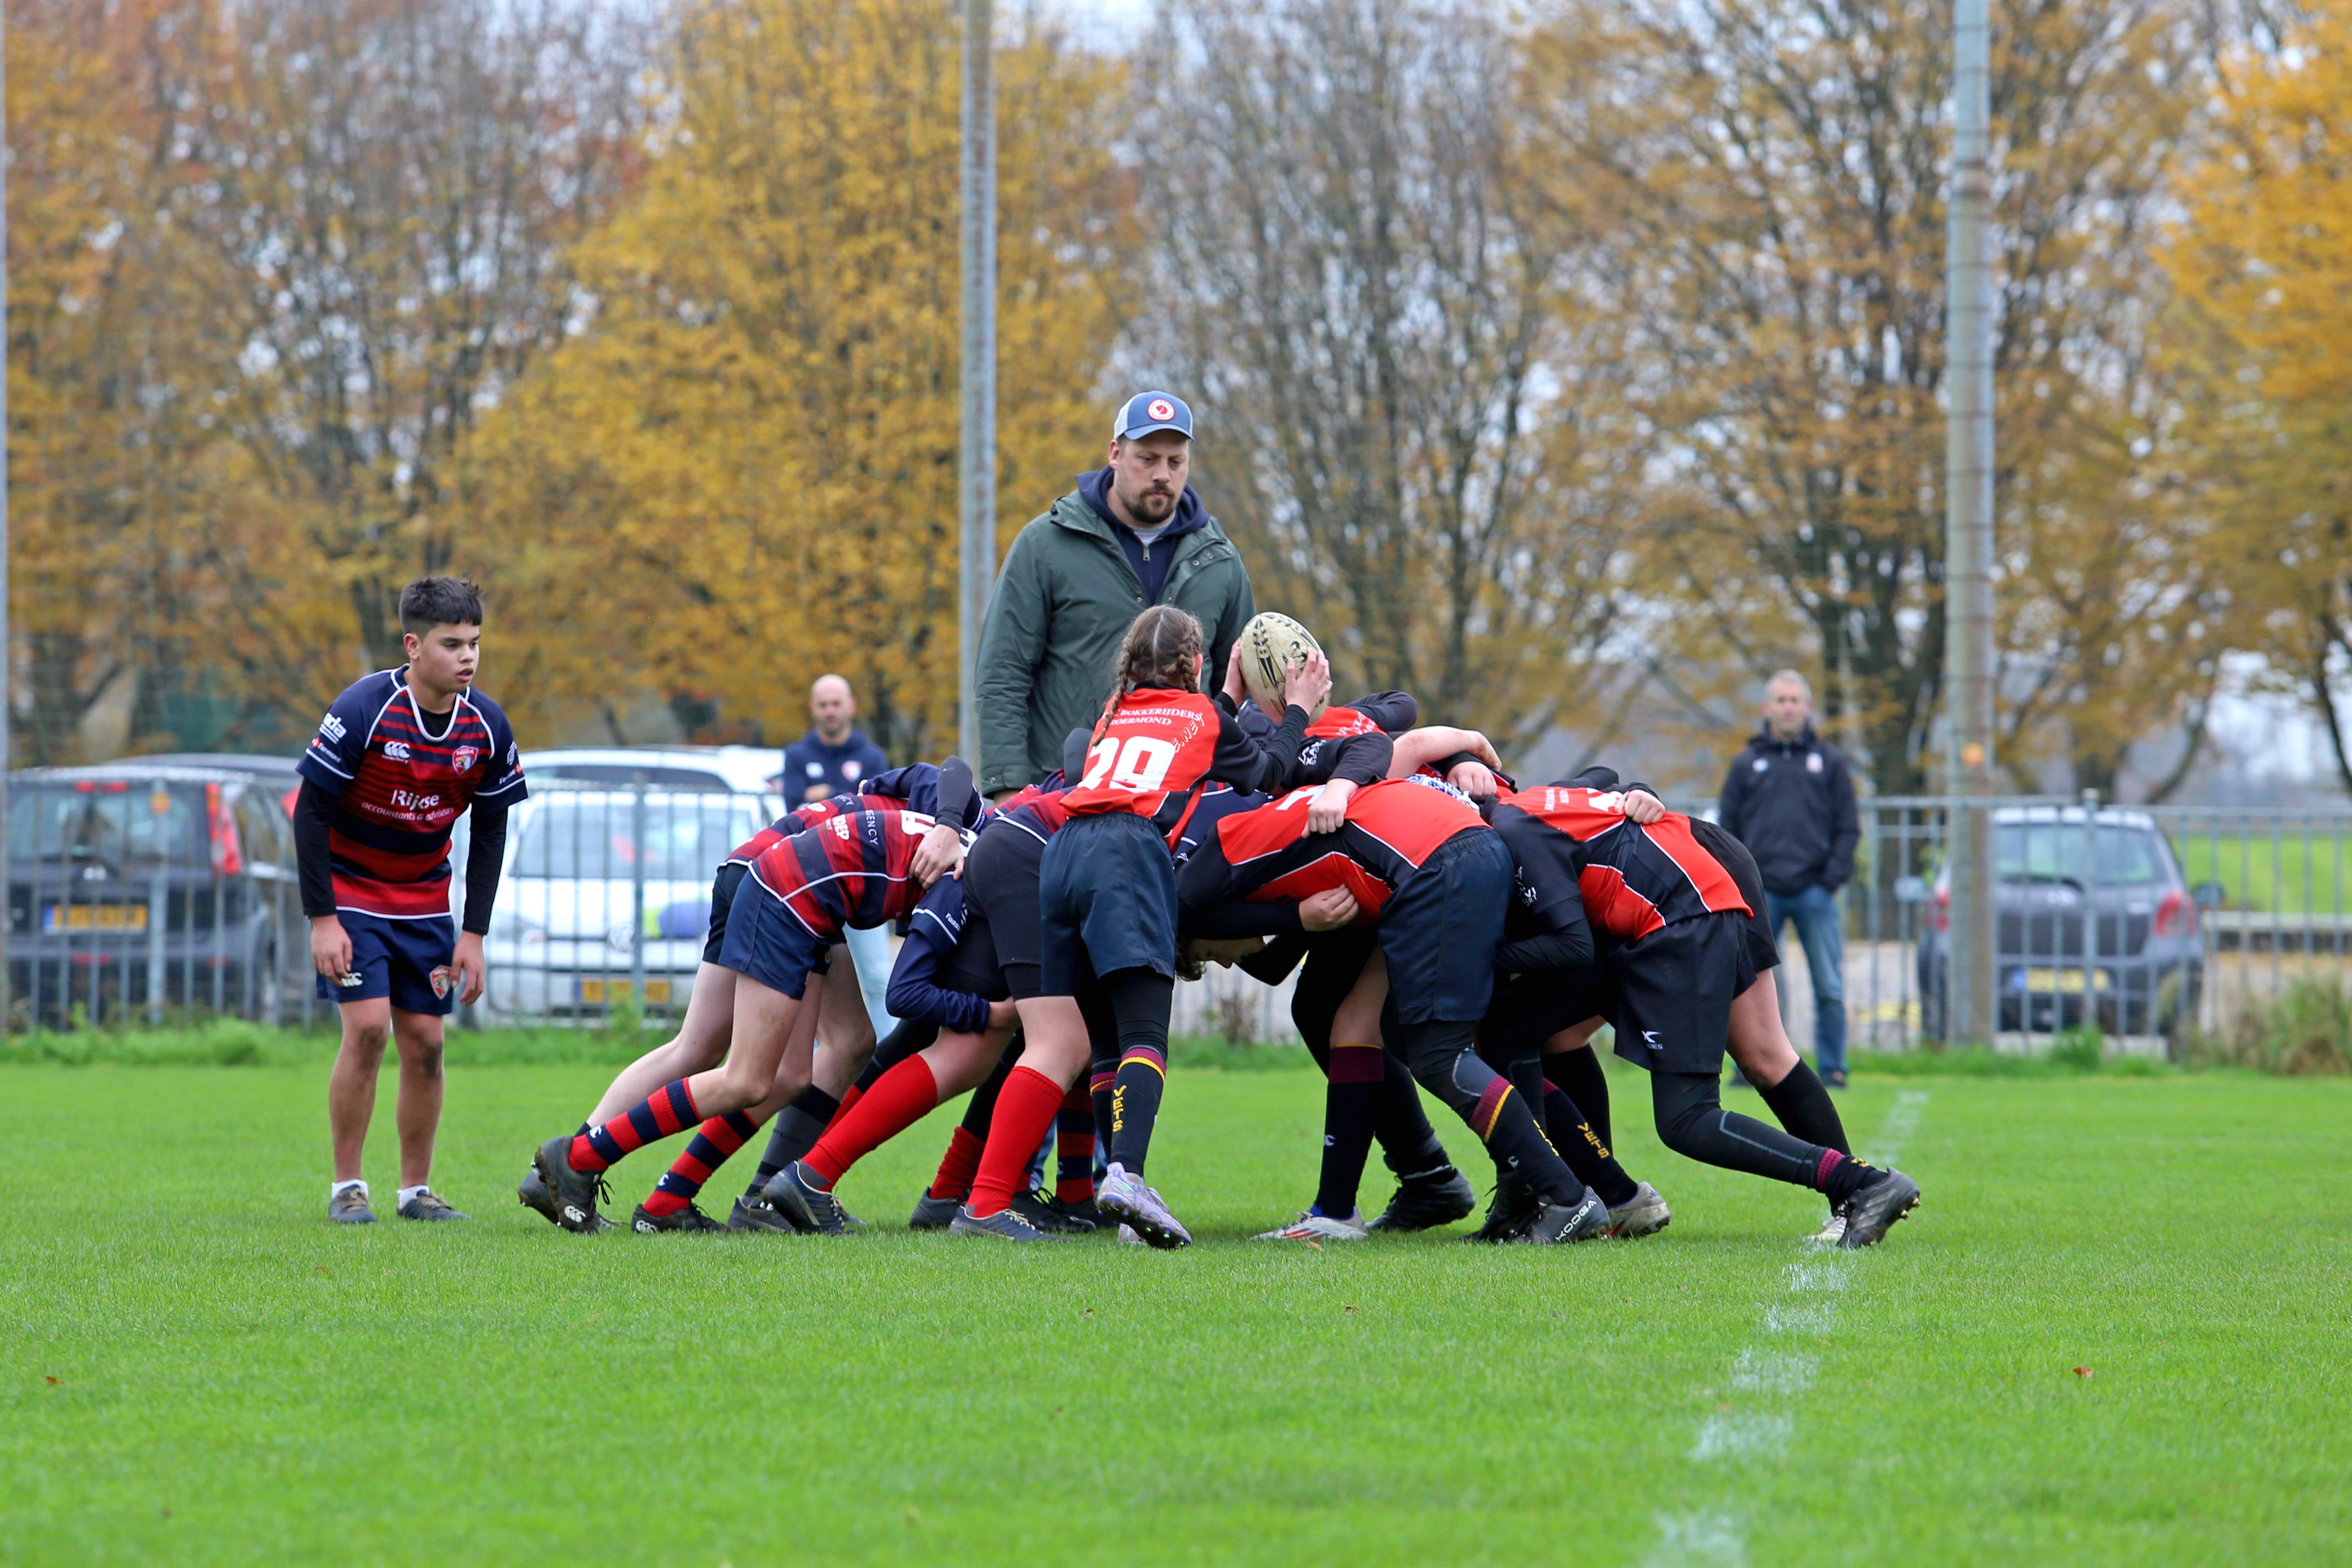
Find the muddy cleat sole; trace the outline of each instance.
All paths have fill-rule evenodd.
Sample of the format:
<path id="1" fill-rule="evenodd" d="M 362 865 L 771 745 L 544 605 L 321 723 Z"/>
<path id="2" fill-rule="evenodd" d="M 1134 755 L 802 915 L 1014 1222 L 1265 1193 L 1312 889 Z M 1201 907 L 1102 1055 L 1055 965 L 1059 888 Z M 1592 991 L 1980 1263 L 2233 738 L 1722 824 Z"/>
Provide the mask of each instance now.
<path id="1" fill-rule="evenodd" d="M 397 1207 L 396 1212 L 401 1218 L 415 1221 L 433 1222 L 470 1220 L 470 1216 L 457 1209 L 428 1188 Z"/>
<path id="2" fill-rule="evenodd" d="M 1921 1192 L 1916 1181 L 1899 1171 L 1889 1168 L 1882 1179 L 1854 1191 L 1844 1207 L 1845 1227 L 1838 1246 L 1844 1249 L 1858 1249 L 1877 1244 L 1895 1223 L 1907 1216 L 1920 1203 Z"/>
<path id="3" fill-rule="evenodd" d="M 1038 1228 L 1054 1234 L 1075 1235 L 1092 1234 L 1097 1228 L 1097 1219 L 1090 1203 L 1084 1210 L 1064 1203 L 1051 1194 L 1040 1189 L 1014 1196 L 1010 1207 Z"/>
<path id="4" fill-rule="evenodd" d="M 848 1212 L 831 1191 L 816 1185 L 814 1173 L 802 1162 L 796 1161 L 772 1177 L 761 1194 L 771 1206 L 805 1232 L 837 1236 L 863 1230 L 863 1223 Z"/>
<path id="5" fill-rule="evenodd" d="M 764 1232 L 795 1235 L 803 1233 L 788 1218 L 762 1200 L 747 1196 L 738 1196 L 724 1228 L 733 1232 Z"/>
<path id="6" fill-rule="evenodd" d="M 1043 1231 L 1010 1207 L 984 1218 L 972 1217 L 967 1206 L 960 1206 L 948 1228 L 950 1234 L 1019 1242 L 1069 1243 L 1073 1238 Z"/>
<path id="7" fill-rule="evenodd" d="M 357 1187 L 331 1195 L 327 1211 L 330 1221 L 340 1224 L 368 1224 L 375 1222 L 376 1218 L 370 1206 L 367 1193 Z"/>
<path id="8" fill-rule="evenodd" d="M 1108 1166 L 1097 1190 L 1097 1207 L 1100 1214 L 1132 1228 L 1148 1246 L 1160 1249 L 1175 1249 L 1190 1245 L 1190 1232 L 1178 1221 L 1159 1194 L 1116 1162 Z"/>
<path id="9" fill-rule="evenodd" d="M 927 1192 L 919 1198 L 908 1222 L 910 1231 L 940 1231 L 950 1228 L 962 1204 L 961 1200 L 950 1197 L 934 1197 Z"/>
<path id="10" fill-rule="evenodd" d="M 635 1208 L 630 1228 L 638 1234 L 648 1235 L 670 1233 L 705 1234 L 725 1232 L 728 1228 L 704 1214 L 690 1202 L 685 1208 L 665 1216 L 653 1216 L 642 1203 Z"/>
<path id="11" fill-rule="evenodd" d="M 1254 1239 L 1324 1242 L 1328 1241 L 1360 1241 L 1369 1239 L 1370 1232 L 1358 1210 L 1342 1218 L 1315 1214 L 1310 1208 L 1287 1225 L 1256 1235 Z"/>
<path id="12" fill-rule="evenodd" d="M 1468 1217 L 1476 1207 L 1475 1187 L 1459 1171 L 1448 1166 L 1442 1172 L 1407 1178 L 1402 1181 L 1384 1210 L 1368 1224 L 1369 1230 L 1406 1233 L 1444 1227 Z"/>
<path id="13" fill-rule="evenodd" d="M 1606 1238 L 1611 1233 L 1609 1209 L 1596 1193 L 1587 1187 L 1582 1198 L 1573 1205 L 1555 1205 L 1539 1201 L 1534 1212 L 1515 1239 L 1539 1245 L 1568 1244 Z"/>
<path id="14" fill-rule="evenodd" d="M 573 1135 L 561 1134 L 543 1144 L 534 1156 L 533 1169 L 548 1195 L 549 1207 L 539 1210 L 565 1229 L 580 1233 L 593 1233 L 606 1228 L 598 1224 L 597 1205 L 604 1185 L 602 1173 L 584 1173 L 574 1170 L 568 1161 Z M 532 1204 L 528 1182 L 517 1191 L 524 1203 Z"/>
<path id="15" fill-rule="evenodd" d="M 1624 1239 L 1633 1239 L 1652 1235 L 1665 1228 L 1671 1221 L 1671 1211 L 1663 1197 L 1647 1182 L 1638 1183 L 1635 1196 L 1623 1204 L 1610 1207 L 1611 1235 Z"/>

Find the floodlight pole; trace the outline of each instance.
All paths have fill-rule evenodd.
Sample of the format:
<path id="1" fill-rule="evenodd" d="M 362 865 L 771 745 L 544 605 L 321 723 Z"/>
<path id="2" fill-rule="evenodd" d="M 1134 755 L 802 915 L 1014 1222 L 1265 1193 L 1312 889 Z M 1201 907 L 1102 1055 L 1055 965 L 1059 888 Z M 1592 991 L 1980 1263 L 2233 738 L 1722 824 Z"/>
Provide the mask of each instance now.
<path id="1" fill-rule="evenodd" d="M 1948 465 L 1946 669 L 1948 793 L 1959 800 L 1951 814 L 1948 946 L 1945 1037 L 1953 1042 L 1990 1043 L 1998 1031 L 1992 822 L 1989 806 L 1972 803 L 1993 794 L 1992 600 L 1994 403 L 1989 238 L 1989 0 L 1955 0 L 1954 162 L 1948 214 Z"/>
<path id="2" fill-rule="evenodd" d="M 996 140 L 992 60 L 992 0 L 962 0 L 961 171 L 961 298 L 960 493 L 960 692 L 958 740 L 960 752 L 976 769 L 980 767 L 980 733 L 976 684 L 978 648 L 996 561 L 994 546 L 996 466 Z"/>

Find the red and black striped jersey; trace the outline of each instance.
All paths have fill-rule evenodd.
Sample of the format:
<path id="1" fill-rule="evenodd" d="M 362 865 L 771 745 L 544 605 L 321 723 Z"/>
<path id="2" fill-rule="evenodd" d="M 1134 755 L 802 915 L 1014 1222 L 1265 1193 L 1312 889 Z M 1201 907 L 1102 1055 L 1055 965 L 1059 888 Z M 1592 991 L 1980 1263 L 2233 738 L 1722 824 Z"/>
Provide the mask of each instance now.
<path id="1" fill-rule="evenodd" d="M 494 702 L 475 691 L 460 692 L 449 715 L 426 715 L 417 706 L 404 667 L 373 674 L 347 688 L 331 706 L 297 766 L 301 777 L 336 801 L 330 831 L 331 874 L 337 908 L 392 918 L 446 917 L 449 913 L 448 843 L 457 818 L 477 801 L 509 805 L 527 796 L 517 745 L 506 717 Z"/>
<path id="2" fill-rule="evenodd" d="M 1220 904 L 1235 901 L 1289 905 L 1318 893 L 1344 886 L 1361 906 L 1360 922 L 1374 921 L 1392 893 L 1443 844 L 1464 831 L 1490 831 L 1476 808 L 1448 785 L 1417 775 L 1360 787 L 1349 801 L 1344 823 L 1335 833 L 1309 834 L 1306 821 L 1317 787 L 1296 789 L 1263 806 L 1222 819 L 1184 864 L 1179 874 L 1180 911 L 1188 924 Z M 1296 929 L 1295 909 L 1287 922 L 1263 929 Z"/>
<path id="3" fill-rule="evenodd" d="M 1538 909 L 1563 899 L 1563 878 L 1573 884 L 1593 929 L 1622 940 L 1636 939 L 1667 925 L 1715 912 L 1750 912 L 1728 870 L 1694 837 L 1688 817 L 1672 812 L 1647 827 L 1633 823 L 1623 815 L 1624 792 L 1555 784 L 1505 794 L 1496 806 L 1495 821 L 1519 864 L 1528 903 Z"/>
<path id="4" fill-rule="evenodd" d="M 1216 779 L 1241 789 L 1272 793 L 1292 782 L 1307 716 L 1301 708 L 1287 708 L 1282 725 L 1261 741 L 1245 735 L 1234 716 L 1198 692 L 1148 687 L 1133 690 L 1097 731 L 1087 748 L 1085 776 L 1065 796 L 1064 805 L 1072 816 L 1131 811 L 1153 821 L 1164 833 L 1173 829 L 1193 789 L 1204 780 Z"/>
<path id="5" fill-rule="evenodd" d="M 910 879 L 909 869 L 916 851 L 936 821 L 926 813 L 870 806 L 828 816 L 802 831 L 772 843 L 751 862 L 751 874 L 769 894 L 781 900 L 813 935 L 826 942 L 837 941 L 845 929 L 886 925 L 908 917 L 924 891 Z"/>

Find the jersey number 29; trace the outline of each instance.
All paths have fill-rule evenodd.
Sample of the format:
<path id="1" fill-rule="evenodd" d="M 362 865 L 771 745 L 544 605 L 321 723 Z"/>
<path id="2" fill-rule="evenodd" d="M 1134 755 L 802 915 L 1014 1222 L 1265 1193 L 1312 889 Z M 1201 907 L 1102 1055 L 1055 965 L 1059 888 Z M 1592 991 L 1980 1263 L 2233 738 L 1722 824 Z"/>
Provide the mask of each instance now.
<path id="1" fill-rule="evenodd" d="M 1134 736 L 1124 737 L 1108 737 L 1091 748 L 1081 787 L 1091 789 L 1108 783 L 1113 787 L 1144 794 L 1158 789 L 1166 779 L 1179 748 L 1173 743 L 1154 737 Z"/>

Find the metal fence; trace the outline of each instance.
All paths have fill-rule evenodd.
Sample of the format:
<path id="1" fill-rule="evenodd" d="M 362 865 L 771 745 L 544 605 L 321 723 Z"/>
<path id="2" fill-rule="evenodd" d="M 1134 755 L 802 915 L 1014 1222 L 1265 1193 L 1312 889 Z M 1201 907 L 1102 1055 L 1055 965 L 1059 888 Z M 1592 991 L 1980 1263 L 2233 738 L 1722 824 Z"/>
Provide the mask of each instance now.
<path id="1" fill-rule="evenodd" d="M 2221 1031 L 2300 978 L 2343 981 L 2352 962 L 2352 810 L 2101 806 L 2094 798 L 2013 797 L 1993 800 L 1999 867 L 1998 978 L 2002 1049 L 2036 1049 L 2064 1030 L 2093 1025 L 2130 1051 L 2176 1051 L 2190 1030 Z M 112 779 L 16 774 L 10 784 L 7 1015 L 14 1026 L 120 1025 L 190 1015 L 234 1015 L 272 1023 L 321 1021 L 328 1005 L 315 997 L 286 815 L 274 786 L 181 770 Z M 674 1017 L 685 1008 L 701 956 L 713 867 L 769 820 L 776 802 L 755 794 L 544 782 L 511 816 L 505 873 L 488 938 L 488 989 L 464 1017 L 477 1028 L 521 1023 L 596 1026 L 619 1017 Z M 1940 1037 L 1945 908 L 1941 870 L 1952 799 L 1920 797 L 1865 800 L 1854 878 L 1840 893 L 1842 1009 L 1853 1045 L 1908 1050 Z M 1177 990 L 1176 1032 L 1250 1040 L 1289 1041 L 1288 989 L 1215 968 Z M 1789 930 L 1780 982 L 1793 1039 L 1809 1047 L 1819 989 Z M 458 913 L 467 849 L 462 823 L 452 851 Z"/>
<path id="2" fill-rule="evenodd" d="M 2040 1050 L 2063 1030 L 2093 1027 L 2128 1051 L 2177 1055 L 2193 1031 L 2222 1032 L 2299 978 L 2343 982 L 2352 942 L 2344 873 L 2352 810 L 2105 806 L 2088 796 L 1996 799 L 1998 1048 Z M 1941 1040 L 1947 891 L 1941 873 L 1952 798 L 1921 797 L 1864 800 L 1854 877 L 1841 893 L 1843 1004 L 1852 1044 L 1902 1051 Z M 1810 1049 L 1819 991 L 1790 928 L 1783 930 L 1782 998 L 1797 1043 Z"/>

